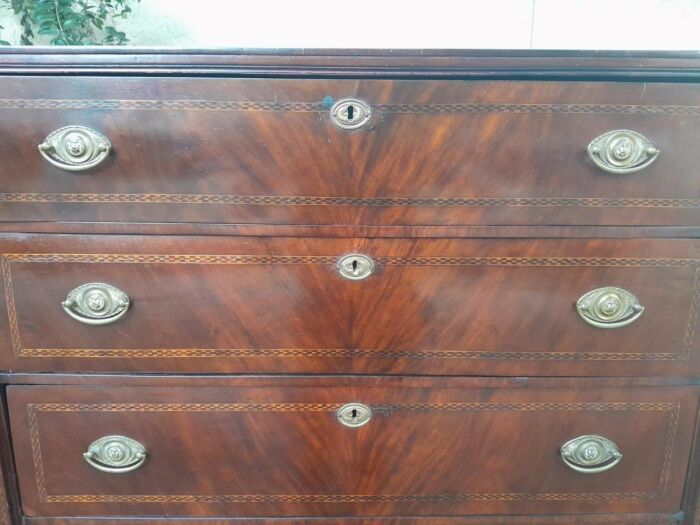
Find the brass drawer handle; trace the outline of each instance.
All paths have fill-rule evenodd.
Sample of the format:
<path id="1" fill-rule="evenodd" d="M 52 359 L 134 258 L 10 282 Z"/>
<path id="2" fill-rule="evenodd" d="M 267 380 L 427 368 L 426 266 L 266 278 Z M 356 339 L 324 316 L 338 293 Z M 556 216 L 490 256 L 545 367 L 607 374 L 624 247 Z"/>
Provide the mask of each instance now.
<path id="1" fill-rule="evenodd" d="M 366 279 L 374 273 L 375 269 L 375 264 L 372 258 L 366 255 L 354 253 L 345 255 L 339 258 L 336 264 L 337 271 L 343 278 L 356 281 Z"/>
<path id="2" fill-rule="evenodd" d="M 659 156 L 659 150 L 647 139 L 639 133 L 628 130 L 616 130 L 605 133 L 595 139 L 588 145 L 588 154 L 595 164 L 602 169 L 610 173 L 621 174 L 636 172 L 650 165 Z"/>
<path id="3" fill-rule="evenodd" d="M 86 462 L 98 470 L 109 473 L 125 473 L 133 471 L 142 466 L 146 459 L 147 453 L 145 447 L 140 443 L 128 437 L 114 435 L 103 437 L 93 442 L 83 456 Z"/>
<path id="4" fill-rule="evenodd" d="M 645 309 L 633 294 L 623 289 L 614 287 L 605 287 L 590 291 L 582 296 L 576 303 L 577 310 L 582 319 L 591 325 L 601 328 L 618 328 L 631 324 L 641 316 Z"/>
<path id="5" fill-rule="evenodd" d="M 352 98 L 345 98 L 334 103 L 330 110 L 330 116 L 333 123 L 342 129 L 351 130 L 357 129 L 365 125 L 370 121 L 372 112 L 370 107 L 366 102 Z"/>
<path id="6" fill-rule="evenodd" d="M 102 283 L 86 283 L 72 290 L 62 304 L 64 311 L 73 318 L 85 324 L 98 325 L 108 324 L 116 321 L 125 315 L 130 306 L 130 299 L 126 293 L 110 285 Z"/>
<path id="7" fill-rule="evenodd" d="M 99 165 L 108 155 L 111 148 L 111 143 L 105 136 L 98 132 L 89 128 L 81 126 L 67 126 L 54 131 L 38 146 L 39 150 L 44 158 L 53 165 L 68 171 L 84 171 Z"/>
<path id="8" fill-rule="evenodd" d="M 584 435 L 573 439 L 562 445 L 560 451 L 562 459 L 566 465 L 577 472 L 586 473 L 598 473 L 606 471 L 612 468 L 621 461 L 622 456 L 616 444 L 610 440 L 604 437 L 596 435 Z"/>
<path id="9" fill-rule="evenodd" d="M 356 428 L 364 425 L 368 423 L 372 417 L 372 409 L 366 405 L 359 403 L 349 403 L 342 406 L 337 412 L 337 420 L 343 425 L 352 428 Z"/>

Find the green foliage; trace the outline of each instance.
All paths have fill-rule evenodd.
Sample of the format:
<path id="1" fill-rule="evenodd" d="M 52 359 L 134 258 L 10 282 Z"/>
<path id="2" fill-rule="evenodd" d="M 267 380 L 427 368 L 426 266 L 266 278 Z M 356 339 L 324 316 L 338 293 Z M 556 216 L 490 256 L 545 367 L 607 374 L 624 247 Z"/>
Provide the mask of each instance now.
<path id="1" fill-rule="evenodd" d="M 39 35 L 49 37 L 51 45 L 125 45 L 128 41 L 126 34 L 115 27 L 116 21 L 127 17 L 131 10 L 129 4 L 139 0 L 0 0 L 0 6 L 10 9 L 18 18 L 22 29 L 20 45 L 34 45 L 35 40 Z M 0 39 L 0 45 L 10 45 L 5 41 Z"/>

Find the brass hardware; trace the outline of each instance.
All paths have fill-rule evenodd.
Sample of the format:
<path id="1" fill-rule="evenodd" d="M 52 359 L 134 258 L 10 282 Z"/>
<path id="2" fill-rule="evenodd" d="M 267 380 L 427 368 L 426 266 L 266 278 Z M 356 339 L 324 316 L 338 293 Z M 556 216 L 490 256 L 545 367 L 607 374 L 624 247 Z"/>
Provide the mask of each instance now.
<path id="1" fill-rule="evenodd" d="M 114 435 L 103 437 L 93 442 L 83 456 L 87 463 L 98 470 L 109 473 L 125 473 L 133 471 L 139 468 L 145 462 L 147 453 L 145 447 L 138 442 L 128 437 Z"/>
<path id="2" fill-rule="evenodd" d="M 362 280 L 368 278 L 375 271 L 375 264 L 371 257 L 361 254 L 348 254 L 340 258 L 336 264 L 339 274 L 343 277 L 350 280 Z"/>
<path id="3" fill-rule="evenodd" d="M 605 287 L 593 290 L 585 294 L 577 301 L 576 306 L 578 313 L 587 323 L 600 328 L 619 328 L 630 324 L 638 319 L 644 313 L 644 308 L 633 294 L 623 289 L 614 287 Z"/>
<path id="4" fill-rule="evenodd" d="M 622 455 L 619 451 L 615 443 L 604 437 L 595 435 L 584 435 L 573 439 L 562 445 L 560 450 L 561 456 L 565 464 L 572 469 L 578 472 L 585 473 L 598 473 L 606 471 L 612 468 L 621 461 Z"/>
<path id="5" fill-rule="evenodd" d="M 104 135 L 87 127 L 79 126 L 67 126 L 54 131 L 48 135 L 44 142 L 38 146 L 42 156 L 52 164 L 67 171 L 83 171 L 95 167 L 105 159 L 111 150 L 111 143 Z"/>
<path id="6" fill-rule="evenodd" d="M 352 98 L 346 98 L 338 101 L 331 107 L 330 112 L 331 119 L 339 128 L 350 130 L 357 129 L 363 126 L 369 122 L 371 117 L 371 109 L 368 104 L 360 100 Z"/>
<path id="7" fill-rule="evenodd" d="M 130 300 L 127 294 L 110 285 L 102 283 L 90 283 L 79 286 L 70 292 L 62 304 L 64 311 L 73 318 L 85 324 L 99 325 L 108 324 L 116 321 L 126 314 L 130 305 Z"/>
<path id="8" fill-rule="evenodd" d="M 340 423 L 347 427 L 356 428 L 364 425 L 368 423 L 372 417 L 372 411 L 370 407 L 360 403 L 350 403 L 341 407 L 337 412 L 337 418 Z"/>
<path id="9" fill-rule="evenodd" d="M 594 139 L 588 146 L 588 154 L 598 167 L 610 173 L 621 174 L 636 172 L 650 165 L 659 156 L 659 150 L 647 139 L 639 133 L 628 130 L 614 130 L 606 133 Z"/>

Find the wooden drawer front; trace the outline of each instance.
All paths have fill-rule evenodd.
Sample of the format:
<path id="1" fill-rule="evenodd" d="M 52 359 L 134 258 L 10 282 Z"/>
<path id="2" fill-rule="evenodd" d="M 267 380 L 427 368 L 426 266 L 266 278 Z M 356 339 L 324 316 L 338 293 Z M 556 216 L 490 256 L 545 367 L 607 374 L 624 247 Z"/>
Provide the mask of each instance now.
<path id="1" fill-rule="evenodd" d="M 33 235 L 0 239 L 5 287 L 5 308 L 0 313 L 4 338 L 1 368 L 20 371 L 108 371 L 401 373 L 515 375 L 694 375 L 699 372 L 696 330 L 699 295 L 697 262 L 700 243 L 692 240 L 415 240 L 260 238 L 200 238 Z M 91 326 L 72 319 L 60 307 L 70 291 L 84 284 L 98 282 L 115 286 L 130 296 L 132 308 L 113 324 Z M 573 306 L 588 291 L 611 285 L 633 293 L 646 310 L 632 325 L 613 329 L 598 328 L 585 322 Z M 375 259 L 376 272 L 365 280 L 353 281 L 340 277 L 335 266 L 338 255 L 363 252 Z"/>
<path id="2" fill-rule="evenodd" d="M 700 157 L 695 138 L 700 134 L 700 86 L 689 84 L 550 82 L 331 80 L 136 78 L 0 78 L 0 133 L 5 138 L 0 145 L 1 220 L 334 224 L 421 225 L 507 224 L 672 225 L 700 225 L 700 189 L 696 175 Z M 54 129 L 77 125 L 89 127 L 109 138 L 113 148 L 105 162 L 81 175 L 65 171 L 44 160 L 36 148 Z M 599 169 L 588 156 L 587 145 L 605 132 L 624 129 L 641 133 L 661 152 L 655 162 L 637 173 L 616 176 Z M 345 97 L 358 97 L 372 106 L 371 123 L 357 130 L 343 130 L 330 121 L 331 104 Z"/>
<path id="3" fill-rule="evenodd" d="M 573 388 L 569 389 L 457 388 L 443 381 L 430 388 L 403 387 L 397 380 L 334 387 L 335 379 L 327 378 L 302 387 L 276 387 L 271 379 L 262 387 L 199 388 L 111 387 L 8 387 L 12 431 L 24 513 L 33 515 L 308 516 L 373 516 L 422 515 L 674 512 L 679 510 L 694 422 L 698 388 Z M 82 459 L 91 442 L 109 435 L 127 436 L 146 448 L 146 462 L 126 475 L 101 472 Z M 560 459 L 560 445 L 582 435 L 597 435 L 612 440 L 624 457 L 610 470 L 595 474 L 575 472 Z M 347 402 L 363 402 L 374 414 L 364 426 L 350 429 L 339 422 L 335 412 Z"/>

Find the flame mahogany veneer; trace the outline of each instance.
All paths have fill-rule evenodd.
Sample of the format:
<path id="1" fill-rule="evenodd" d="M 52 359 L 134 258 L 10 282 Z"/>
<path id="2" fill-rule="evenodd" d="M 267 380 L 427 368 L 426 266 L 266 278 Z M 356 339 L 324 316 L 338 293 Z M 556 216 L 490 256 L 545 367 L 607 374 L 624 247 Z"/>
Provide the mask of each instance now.
<path id="1" fill-rule="evenodd" d="M 0 219 L 0 361 L 3 413 L 0 423 L 0 525 L 236 524 L 241 525 L 450 525 L 525 524 L 698 525 L 700 314 L 700 59 L 696 54 L 352 51 L 14 50 L 0 52 Z M 51 133 L 66 126 L 85 126 L 106 137 L 112 146 L 103 163 L 76 173 L 52 164 Z M 592 140 L 612 130 L 630 130 L 646 141 L 642 154 L 658 158 L 637 172 L 617 175 L 599 168 L 586 150 Z M 61 302 L 86 283 L 106 283 L 129 295 L 117 322 L 90 326 L 66 314 Z M 620 288 L 640 301 L 635 322 L 620 328 L 596 328 L 576 306 L 579 297 L 603 287 Z M 145 447 L 138 469 L 117 474 L 95 469 L 82 455 L 104 436 L 126 436 Z M 603 436 L 622 454 L 606 472 L 579 473 L 562 461 L 561 445 L 580 436 Z M 369 123 L 351 131 L 334 124 L 332 104 L 349 96 L 370 106 Z M 367 279 L 348 280 L 339 273 L 340 256 L 365 254 L 349 272 L 374 264 Z M 358 422 L 366 408 L 370 421 L 354 429 L 341 423 Z"/>

